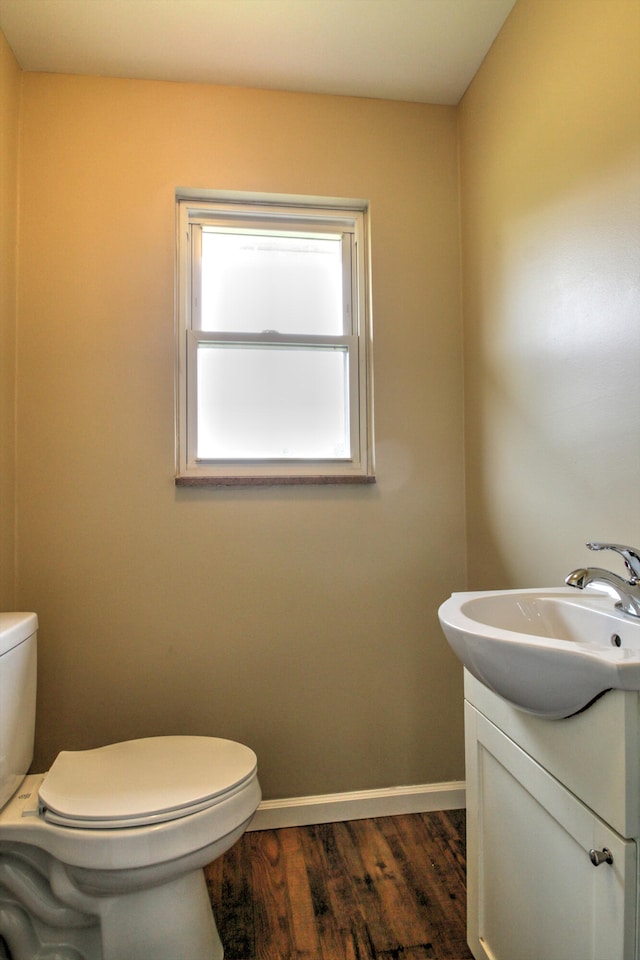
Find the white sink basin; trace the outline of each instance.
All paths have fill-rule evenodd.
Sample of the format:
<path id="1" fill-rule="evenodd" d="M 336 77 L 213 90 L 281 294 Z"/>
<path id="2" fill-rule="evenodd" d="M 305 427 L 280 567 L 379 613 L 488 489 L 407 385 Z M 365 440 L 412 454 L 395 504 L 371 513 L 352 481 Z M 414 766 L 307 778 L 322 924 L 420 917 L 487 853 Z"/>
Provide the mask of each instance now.
<path id="1" fill-rule="evenodd" d="M 439 609 L 440 623 L 452 649 L 468 670 L 489 688 L 524 711 L 551 719 L 567 717 L 583 709 L 607 689 L 640 691 L 640 622 L 616 610 L 612 598 L 603 594 L 581 592 L 568 588 L 455 593 Z"/>

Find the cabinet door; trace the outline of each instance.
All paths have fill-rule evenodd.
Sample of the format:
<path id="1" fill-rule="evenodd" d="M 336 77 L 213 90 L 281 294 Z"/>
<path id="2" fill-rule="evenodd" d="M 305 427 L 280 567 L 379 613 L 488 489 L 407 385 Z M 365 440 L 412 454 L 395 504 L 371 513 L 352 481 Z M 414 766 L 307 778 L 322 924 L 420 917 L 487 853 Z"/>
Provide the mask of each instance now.
<path id="1" fill-rule="evenodd" d="M 636 844 L 619 836 L 471 705 L 466 703 L 467 771 L 468 892 L 468 942 L 477 960 L 636 960 Z M 588 852 L 592 849 L 612 851 L 613 863 L 593 866 Z"/>

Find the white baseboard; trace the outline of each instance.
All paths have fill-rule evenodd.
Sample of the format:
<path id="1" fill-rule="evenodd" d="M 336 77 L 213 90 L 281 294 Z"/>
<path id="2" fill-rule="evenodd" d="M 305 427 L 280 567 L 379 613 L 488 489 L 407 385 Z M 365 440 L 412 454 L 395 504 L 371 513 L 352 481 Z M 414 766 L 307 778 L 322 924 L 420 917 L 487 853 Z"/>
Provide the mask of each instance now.
<path id="1" fill-rule="evenodd" d="M 451 782 L 356 791 L 352 792 L 262 801 L 248 829 L 252 831 L 370 818 L 374 817 L 464 808 L 466 803 L 465 781 Z"/>

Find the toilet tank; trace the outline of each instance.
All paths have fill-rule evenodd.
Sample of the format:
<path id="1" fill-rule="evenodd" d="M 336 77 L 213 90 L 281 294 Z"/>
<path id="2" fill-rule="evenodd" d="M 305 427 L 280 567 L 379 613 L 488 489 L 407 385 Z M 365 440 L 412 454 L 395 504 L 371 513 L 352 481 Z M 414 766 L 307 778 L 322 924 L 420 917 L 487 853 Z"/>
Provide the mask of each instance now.
<path id="1" fill-rule="evenodd" d="M 17 789 L 28 771 L 33 757 L 36 706 L 37 644 L 37 616 L 32 613 L 2 613 L 0 615 L 0 807 L 1 809 Z"/>

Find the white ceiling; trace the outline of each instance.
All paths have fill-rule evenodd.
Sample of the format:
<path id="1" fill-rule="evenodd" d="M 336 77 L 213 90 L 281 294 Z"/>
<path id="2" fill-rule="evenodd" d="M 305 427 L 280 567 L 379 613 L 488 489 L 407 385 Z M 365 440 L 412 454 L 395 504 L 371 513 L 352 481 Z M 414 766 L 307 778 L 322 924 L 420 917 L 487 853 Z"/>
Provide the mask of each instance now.
<path id="1" fill-rule="evenodd" d="M 193 82 L 451 104 L 459 102 L 516 0 L 0 0 L 0 26 L 23 70 Z"/>

